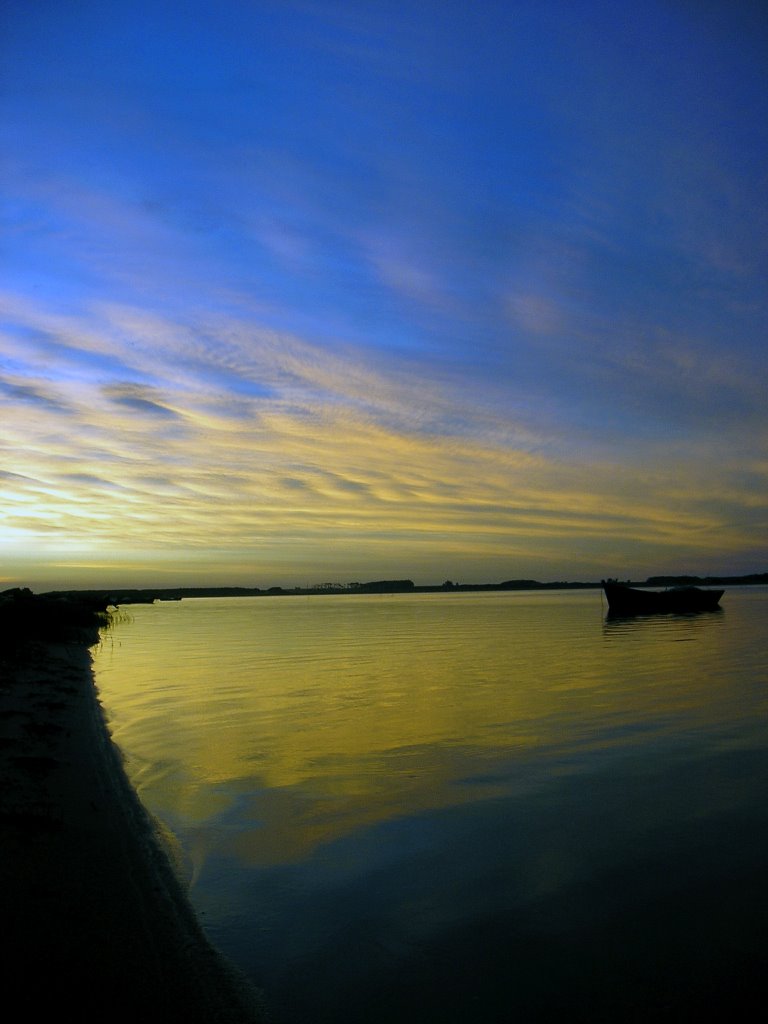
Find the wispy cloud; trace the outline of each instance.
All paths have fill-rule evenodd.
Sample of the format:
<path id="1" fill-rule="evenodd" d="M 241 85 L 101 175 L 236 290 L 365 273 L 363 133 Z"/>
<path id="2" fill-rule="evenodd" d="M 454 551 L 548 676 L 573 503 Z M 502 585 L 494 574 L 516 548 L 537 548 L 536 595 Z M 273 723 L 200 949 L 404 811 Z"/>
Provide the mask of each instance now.
<path id="1" fill-rule="evenodd" d="M 765 466 L 751 460 L 740 489 L 733 486 L 734 462 L 713 476 L 706 462 L 685 449 L 651 464 L 616 464 L 585 457 L 577 461 L 489 440 L 485 429 L 473 439 L 469 413 L 460 433 L 442 428 L 446 408 L 455 408 L 455 396 L 361 367 L 353 358 L 324 352 L 294 338 L 284 343 L 233 323 L 211 354 L 231 353 L 230 372 L 267 374 L 270 393 L 241 399 L 247 412 L 234 421 L 226 413 L 227 395 L 212 396 L 203 372 L 205 345 L 196 349 L 193 364 L 174 381 L 169 368 L 185 356 L 177 342 L 188 335 L 153 320 L 152 377 L 164 366 L 169 373 L 161 388 L 123 382 L 72 384 L 67 403 L 44 403 L 47 420 L 5 445 L 5 536 L 50 544 L 57 533 L 67 549 L 74 543 L 102 551 L 198 551 L 239 552 L 254 563 L 288 549 L 305 553 L 317 543 L 354 552 L 353 562 L 369 558 L 371 565 L 401 564 L 419 550 L 469 562 L 496 577 L 513 559 L 545 564 L 557 556 L 573 565 L 573 550 L 609 559 L 626 544 L 649 562 L 666 552 L 690 550 L 693 557 L 733 555 L 755 543 L 751 531 L 766 505 L 755 501 L 754 483 L 765 477 Z M 6 401 L 26 404 L 27 393 L 10 391 Z M 179 420 L 184 430 L 162 430 Z M 58 443 L 49 440 L 58 427 Z"/>
<path id="2" fill-rule="evenodd" d="M 102 393 L 112 402 L 123 407 L 136 412 L 165 418 L 178 419 L 180 415 L 158 398 L 156 390 L 145 385 L 130 383 L 120 383 L 102 387 Z"/>

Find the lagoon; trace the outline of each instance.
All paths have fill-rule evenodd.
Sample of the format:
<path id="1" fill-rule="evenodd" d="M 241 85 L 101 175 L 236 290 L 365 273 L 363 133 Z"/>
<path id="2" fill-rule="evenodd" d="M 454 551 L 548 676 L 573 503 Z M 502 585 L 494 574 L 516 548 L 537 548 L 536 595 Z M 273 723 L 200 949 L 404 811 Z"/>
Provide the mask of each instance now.
<path id="1" fill-rule="evenodd" d="M 600 591 L 562 591 L 206 598 L 131 607 L 93 653 L 96 682 L 114 736 L 140 798 L 169 834 L 199 917 L 215 945 L 263 989 L 275 1024 L 542 1021 L 688 1020 L 716 1006 L 730 1013 L 761 984 L 766 949 L 768 834 L 768 588 L 732 587 L 715 613 L 608 621 Z"/>

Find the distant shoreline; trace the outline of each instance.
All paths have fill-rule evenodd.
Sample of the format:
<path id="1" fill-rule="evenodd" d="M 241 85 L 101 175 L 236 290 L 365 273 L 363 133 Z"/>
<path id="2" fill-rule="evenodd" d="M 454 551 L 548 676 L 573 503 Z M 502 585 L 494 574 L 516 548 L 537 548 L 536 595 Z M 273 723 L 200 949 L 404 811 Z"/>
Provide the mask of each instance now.
<path id="1" fill-rule="evenodd" d="M 35 594 L 30 589 L 18 587 L 0 592 L 0 641 L 11 647 L 30 639 L 96 643 L 99 629 L 109 623 L 109 609 L 121 606 L 197 598 L 339 595 L 498 592 L 522 592 L 601 589 L 602 582 L 561 581 L 547 582 L 525 579 L 508 580 L 498 583 L 464 584 L 449 581 L 436 585 L 416 585 L 410 578 L 343 584 L 326 584 L 304 587 L 204 587 L 91 589 L 51 591 Z M 768 585 L 768 572 L 738 576 L 653 576 L 643 581 L 619 581 L 635 587 L 716 586 Z"/>
<path id="2" fill-rule="evenodd" d="M 191 587 L 115 588 L 50 591 L 36 596 L 49 599 L 65 598 L 93 602 L 102 607 L 206 597 L 304 596 L 326 594 L 342 595 L 416 593 L 462 593 L 488 591 L 539 591 L 600 589 L 603 581 L 564 581 L 542 582 L 537 580 L 517 579 L 494 583 L 464 584 L 451 581 L 430 585 L 416 585 L 410 579 L 400 580 L 383 580 L 344 584 L 333 583 L 300 587 Z M 669 575 L 648 577 L 645 581 L 621 580 L 630 586 L 641 587 L 768 585 L 768 572 L 736 576 L 713 576 Z"/>

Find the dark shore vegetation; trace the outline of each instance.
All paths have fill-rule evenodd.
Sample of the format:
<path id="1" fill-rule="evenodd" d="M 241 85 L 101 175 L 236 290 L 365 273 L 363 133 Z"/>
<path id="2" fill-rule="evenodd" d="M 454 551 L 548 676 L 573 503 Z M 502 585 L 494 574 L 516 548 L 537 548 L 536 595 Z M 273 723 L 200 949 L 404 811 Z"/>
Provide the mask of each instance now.
<path id="1" fill-rule="evenodd" d="M 0 658 L 19 653 L 32 642 L 75 642 L 89 645 L 98 642 L 99 630 L 110 623 L 110 603 L 105 595 L 99 592 L 34 594 L 29 588 L 16 588 L 0 592 Z"/>

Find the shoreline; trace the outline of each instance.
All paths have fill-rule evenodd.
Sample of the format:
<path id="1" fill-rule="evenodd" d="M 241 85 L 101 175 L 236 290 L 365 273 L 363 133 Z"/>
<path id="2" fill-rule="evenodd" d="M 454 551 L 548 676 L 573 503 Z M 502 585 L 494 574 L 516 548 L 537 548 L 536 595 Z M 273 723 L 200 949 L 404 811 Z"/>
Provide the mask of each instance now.
<path id="1" fill-rule="evenodd" d="M 529 579 L 518 579 L 495 583 L 477 583 L 469 584 L 447 581 L 441 584 L 418 585 L 409 579 L 343 584 L 325 584 L 310 586 L 272 586 L 268 588 L 227 586 L 223 587 L 166 587 L 93 589 L 52 591 L 38 595 L 37 599 L 89 600 L 106 605 L 152 604 L 156 601 L 178 601 L 192 598 L 310 596 L 329 595 L 337 596 L 350 595 L 354 596 L 391 594 L 458 593 L 520 591 L 529 592 L 567 590 L 601 590 L 603 581 L 565 581 L 545 582 Z M 634 587 L 666 588 L 680 586 L 751 586 L 768 585 L 768 573 L 755 573 L 741 576 L 701 576 L 681 575 L 652 576 L 643 581 L 621 580 L 627 585 Z"/>
<path id="2" fill-rule="evenodd" d="M 3 959 L 5 993 L 15 992 L 27 1014 L 70 1005 L 79 1019 L 97 1019 L 116 1010 L 137 1020 L 194 1024 L 257 1024 L 265 1019 L 258 992 L 209 944 L 151 820 L 125 774 L 121 754 L 111 738 L 94 682 L 90 649 L 99 639 L 93 627 L 74 640 L 26 640 L 3 652 L 0 666 L 0 821 L 1 825 L 0 872 L 7 953 Z"/>

